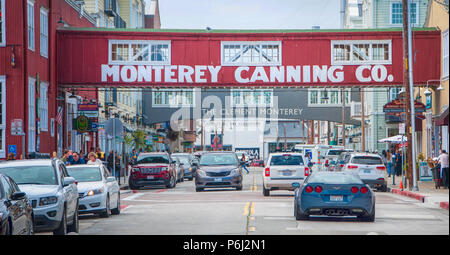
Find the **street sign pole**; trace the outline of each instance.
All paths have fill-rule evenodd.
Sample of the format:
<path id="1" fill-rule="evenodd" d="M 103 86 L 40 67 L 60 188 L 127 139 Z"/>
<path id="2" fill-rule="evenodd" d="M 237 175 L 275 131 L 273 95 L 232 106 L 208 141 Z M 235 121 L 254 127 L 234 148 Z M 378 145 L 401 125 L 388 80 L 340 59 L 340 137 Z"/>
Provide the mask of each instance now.
<path id="1" fill-rule="evenodd" d="M 115 173 L 116 169 L 115 168 L 115 149 L 116 151 L 115 136 L 116 136 L 115 133 L 115 122 L 113 118 L 113 174 L 114 178 L 116 176 Z"/>

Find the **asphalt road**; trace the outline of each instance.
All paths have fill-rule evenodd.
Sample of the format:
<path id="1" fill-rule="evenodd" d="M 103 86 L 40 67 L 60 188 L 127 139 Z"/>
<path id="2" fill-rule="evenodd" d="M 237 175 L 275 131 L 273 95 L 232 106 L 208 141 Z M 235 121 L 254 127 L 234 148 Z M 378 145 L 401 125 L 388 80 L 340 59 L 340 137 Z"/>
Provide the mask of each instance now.
<path id="1" fill-rule="evenodd" d="M 307 221 L 296 221 L 293 215 L 293 192 L 285 191 L 272 191 L 270 197 L 264 197 L 262 193 L 262 168 L 251 168 L 251 173 L 244 176 L 244 187 L 242 191 L 237 191 L 233 189 L 218 189 L 195 192 L 195 187 L 193 181 L 178 183 L 175 189 L 156 188 L 140 190 L 136 193 L 123 194 L 121 203 L 124 208 L 120 215 L 115 216 L 105 219 L 89 215 L 80 216 L 80 235 L 211 235 L 361 235 L 449 235 L 449 214 L 447 210 L 428 207 L 424 204 L 412 199 L 390 193 L 376 192 L 376 222 L 361 222 L 351 217 L 342 218 L 312 217 Z"/>

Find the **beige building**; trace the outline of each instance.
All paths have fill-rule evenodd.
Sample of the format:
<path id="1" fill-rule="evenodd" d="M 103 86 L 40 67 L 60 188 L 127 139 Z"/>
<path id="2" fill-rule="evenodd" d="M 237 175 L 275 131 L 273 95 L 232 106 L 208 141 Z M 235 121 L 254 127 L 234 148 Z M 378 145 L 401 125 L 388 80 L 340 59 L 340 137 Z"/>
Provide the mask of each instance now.
<path id="1" fill-rule="evenodd" d="M 449 0 L 429 0 L 429 5 L 425 27 L 438 27 L 441 31 L 441 76 L 440 80 L 428 82 L 428 88 L 416 89 L 416 94 L 427 107 L 426 118 L 423 122 L 422 139 L 422 146 L 421 150 L 424 156 L 429 157 L 436 157 L 440 149 L 449 150 L 448 126 L 449 120 L 449 44 Z"/>

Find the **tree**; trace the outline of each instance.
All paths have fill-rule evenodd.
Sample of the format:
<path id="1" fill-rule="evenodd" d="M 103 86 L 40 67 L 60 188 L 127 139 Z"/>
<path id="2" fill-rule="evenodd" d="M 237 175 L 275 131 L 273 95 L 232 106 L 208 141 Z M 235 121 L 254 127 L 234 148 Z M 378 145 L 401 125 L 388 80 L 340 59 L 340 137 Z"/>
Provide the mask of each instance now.
<path id="1" fill-rule="evenodd" d="M 135 132 L 129 133 L 125 136 L 125 141 L 128 146 L 130 146 L 135 149 L 140 150 L 141 148 L 144 149 L 146 148 L 146 138 L 147 134 L 142 130 L 137 129 Z"/>

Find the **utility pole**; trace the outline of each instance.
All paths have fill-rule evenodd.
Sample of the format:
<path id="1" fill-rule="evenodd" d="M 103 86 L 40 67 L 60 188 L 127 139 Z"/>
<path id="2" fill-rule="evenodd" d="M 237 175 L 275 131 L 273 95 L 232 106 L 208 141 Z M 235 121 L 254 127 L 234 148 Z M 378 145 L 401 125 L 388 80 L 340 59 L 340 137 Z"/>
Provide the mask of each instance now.
<path id="1" fill-rule="evenodd" d="M 303 142 L 306 144 L 307 143 L 305 139 L 305 123 L 303 118 L 302 123 L 302 130 Z"/>
<path id="2" fill-rule="evenodd" d="M 345 146 L 345 139 L 346 135 L 345 134 L 345 91 L 343 87 L 342 89 L 342 145 Z"/>
<path id="3" fill-rule="evenodd" d="M 413 92 L 412 75 L 412 58 L 409 57 L 412 56 L 411 33 L 411 24 L 410 9 L 410 1 L 406 0 L 402 0 L 403 18 L 403 44 L 404 66 L 404 84 L 406 92 L 406 132 L 408 144 L 407 151 L 407 173 L 408 185 L 409 189 L 418 190 L 416 183 L 415 150 L 415 134 L 414 136 L 415 128 L 415 120 Z"/>
<path id="4" fill-rule="evenodd" d="M 330 127 L 330 121 L 327 121 L 327 145 L 330 145 L 330 130 L 331 132 Z"/>
<path id="5" fill-rule="evenodd" d="M 317 123 L 318 129 L 317 128 L 318 132 L 318 144 L 321 144 L 321 134 L 320 119 Z"/>
<path id="6" fill-rule="evenodd" d="M 364 152 L 366 151 L 365 146 L 365 116 L 364 99 L 364 90 L 365 89 L 361 88 L 361 135 L 362 133 L 361 148 L 362 152 Z"/>
<path id="7" fill-rule="evenodd" d="M 314 136 L 315 138 L 314 125 L 314 120 L 312 120 L 310 121 L 311 135 L 311 142 L 309 143 L 314 144 L 314 139 L 315 141 Z"/>

